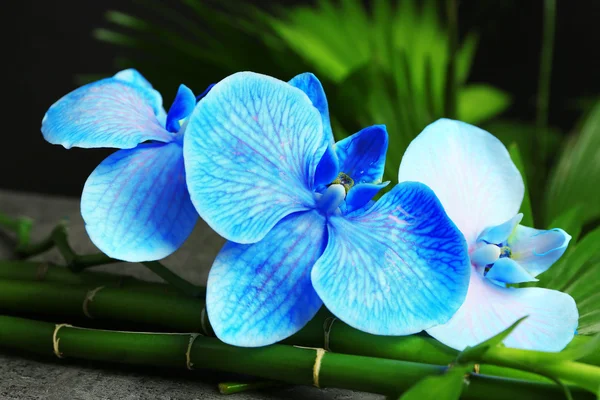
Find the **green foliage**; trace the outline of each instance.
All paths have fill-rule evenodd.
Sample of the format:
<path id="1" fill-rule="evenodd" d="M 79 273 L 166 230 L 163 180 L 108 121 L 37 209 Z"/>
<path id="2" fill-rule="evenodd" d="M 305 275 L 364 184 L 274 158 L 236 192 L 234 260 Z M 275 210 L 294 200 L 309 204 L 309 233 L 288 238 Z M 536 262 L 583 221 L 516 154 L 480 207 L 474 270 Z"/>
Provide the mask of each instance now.
<path id="1" fill-rule="evenodd" d="M 512 143 L 508 148 L 510 156 L 512 160 L 522 175 L 525 187 L 524 197 L 521 206 L 520 212 L 523 213 L 523 218 L 520 224 L 527 226 L 534 226 L 532 210 L 527 179 L 527 175 L 524 166 L 523 159 L 519 150 L 517 143 Z"/>
<path id="2" fill-rule="evenodd" d="M 552 219 L 564 211 L 579 204 L 584 205 L 582 218 L 584 223 L 600 217 L 600 174 L 600 101 L 598 101 L 581 123 L 577 134 L 571 138 L 563 150 L 558 163 L 550 178 L 544 205 L 547 218 Z"/>
<path id="3" fill-rule="evenodd" d="M 472 369 L 472 365 L 454 366 L 448 369 L 443 375 L 427 377 L 419 381 L 401 396 L 398 400 L 458 400 L 462 392 L 463 386 L 465 382 L 465 377 Z"/>
<path id="4" fill-rule="evenodd" d="M 496 115 L 508 107 L 510 99 L 507 94 L 488 85 L 466 83 L 477 46 L 477 35 L 469 33 L 454 54 L 451 48 L 447 27 L 442 23 L 434 0 L 419 2 L 412 0 L 397 1 L 377 0 L 366 9 L 361 0 L 319 0 L 316 6 L 282 6 L 276 13 L 260 10 L 240 1 L 212 6 L 201 0 L 180 0 L 179 7 L 170 8 L 155 0 L 137 0 L 142 6 L 156 13 L 156 21 L 145 21 L 133 16 L 113 11 L 107 13 L 107 20 L 117 28 L 95 30 L 97 39 L 140 51 L 127 58 L 117 60 L 118 68 L 137 67 L 169 98 L 181 81 L 198 90 L 238 70 L 251 70 L 287 79 L 298 73 L 312 71 L 321 79 L 329 96 L 332 121 L 343 130 L 335 130 L 336 138 L 340 139 L 368 125 L 385 123 L 390 134 L 386 179 L 395 181 L 402 154 L 412 139 L 427 125 L 445 114 L 447 100 L 456 104 L 457 116 L 466 122 L 479 123 Z M 455 71 L 452 78 L 457 92 L 448 91 L 450 70 Z"/>

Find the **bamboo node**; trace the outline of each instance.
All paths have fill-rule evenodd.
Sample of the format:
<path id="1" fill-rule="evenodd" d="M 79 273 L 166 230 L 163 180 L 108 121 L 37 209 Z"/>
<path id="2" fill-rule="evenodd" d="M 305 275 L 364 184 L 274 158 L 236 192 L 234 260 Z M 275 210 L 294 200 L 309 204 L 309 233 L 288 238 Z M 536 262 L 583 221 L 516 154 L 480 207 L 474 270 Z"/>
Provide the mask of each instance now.
<path id="1" fill-rule="evenodd" d="M 49 266 L 47 262 L 44 262 L 39 264 L 35 275 L 35 280 L 38 281 L 42 281 L 46 279 L 46 275 L 48 272 L 48 268 Z"/>
<path id="2" fill-rule="evenodd" d="M 191 352 L 193 344 L 195 340 L 198 336 L 203 336 L 200 334 L 196 333 L 192 333 L 189 340 L 188 347 L 186 353 L 186 367 L 189 371 L 193 370 L 193 364 L 191 361 Z"/>
<path id="3" fill-rule="evenodd" d="M 84 315 L 89 318 L 91 319 L 95 318 L 90 314 L 88 307 L 90 302 L 92 302 L 96 294 L 101 290 L 105 288 L 105 286 L 101 286 L 94 289 L 88 291 L 85 298 L 83 302 L 83 307 L 82 305 Z"/>
<path id="4" fill-rule="evenodd" d="M 480 372 L 480 365 L 478 364 L 474 364 L 473 371 L 475 374 L 479 374 Z"/>
<path id="5" fill-rule="evenodd" d="M 67 324 L 56 324 L 55 329 L 53 333 L 53 350 L 55 355 L 59 358 L 63 358 L 63 356 L 59 349 L 59 343 L 60 339 L 58 338 L 57 337 L 58 331 L 63 327 L 72 327 L 71 325 Z"/>
<path id="6" fill-rule="evenodd" d="M 330 335 L 334 322 L 338 319 L 335 317 L 328 317 L 324 322 L 323 326 L 324 332 L 324 349 L 327 351 L 331 351 L 330 346 Z"/>
<path id="7" fill-rule="evenodd" d="M 206 325 L 206 307 L 205 305 L 202 309 L 201 314 L 201 325 L 202 331 L 205 336 L 210 336 L 208 329 Z"/>
<path id="8" fill-rule="evenodd" d="M 321 348 L 317 348 L 316 351 L 316 355 L 315 362 L 313 368 L 313 385 L 318 388 L 320 388 L 319 381 L 319 377 L 322 361 L 324 356 L 326 352 L 326 350 Z"/>

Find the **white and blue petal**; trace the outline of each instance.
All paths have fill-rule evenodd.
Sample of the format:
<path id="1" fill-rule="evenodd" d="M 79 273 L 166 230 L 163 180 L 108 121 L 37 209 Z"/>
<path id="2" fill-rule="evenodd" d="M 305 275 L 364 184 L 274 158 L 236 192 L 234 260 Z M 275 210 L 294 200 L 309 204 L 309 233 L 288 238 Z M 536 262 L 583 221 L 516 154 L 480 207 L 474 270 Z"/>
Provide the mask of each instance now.
<path id="1" fill-rule="evenodd" d="M 172 105 L 171 106 L 167 115 L 166 125 L 167 130 L 171 132 L 178 132 L 180 128 L 180 123 L 179 121 L 187 117 L 193 110 L 196 104 L 196 98 L 192 90 L 185 85 L 181 84 Z"/>
<path id="2" fill-rule="evenodd" d="M 421 183 L 408 182 L 398 185 L 367 210 L 361 209 L 345 216 L 330 216 L 328 227 L 329 236 L 327 248 L 314 267 L 312 273 L 313 286 L 329 310 L 349 325 L 366 332 L 381 335 L 408 335 L 447 321 L 461 305 L 467 292 L 470 268 L 466 244 L 463 237 L 444 212 L 443 208 L 431 190 Z"/>
<path id="3" fill-rule="evenodd" d="M 127 149 L 132 148 L 145 141 L 170 142 L 175 136 L 166 130 L 158 117 L 162 109 L 162 105 L 158 104 L 157 92 L 146 88 L 140 82 L 132 83 L 119 78 L 108 78 L 85 85 L 67 94 L 51 106 L 42 120 L 42 132 L 45 139 L 50 143 L 62 145 L 66 148 L 75 147 L 92 148 L 107 147 Z"/>
<path id="4" fill-rule="evenodd" d="M 544 351 L 560 351 L 571 341 L 578 324 L 578 313 L 576 305 L 572 297 L 562 292 L 541 288 L 504 288 L 490 282 L 479 274 L 473 271 L 466 301 L 448 323 L 426 330 L 430 335 L 446 345 L 458 350 L 478 344 L 496 335 L 524 316 L 528 316 L 503 342 L 508 347 Z"/>
<path id="5" fill-rule="evenodd" d="M 516 261 L 532 275 L 535 277 L 550 268 L 563 254 L 566 250 L 571 238 L 564 230 L 557 228 L 549 230 L 540 230 L 518 225 L 513 235 L 507 240 L 512 252 L 512 258 Z"/>
<path id="6" fill-rule="evenodd" d="M 484 241 L 488 243 L 498 244 L 499 245 L 505 243 L 513 232 L 518 224 L 520 223 L 523 217 L 523 213 L 520 213 L 515 216 L 509 220 L 499 225 L 486 228 L 478 237 L 478 241 Z"/>
<path id="7" fill-rule="evenodd" d="M 253 243 L 263 238 L 277 222 L 289 214 L 313 208 L 315 201 L 313 190 L 316 168 L 330 142 L 323 130 L 321 115 L 302 91 L 286 83 L 271 77 L 249 72 L 242 72 L 230 76 L 215 85 L 205 98 L 201 100 L 189 118 L 184 139 L 184 155 L 188 185 L 193 203 L 201 216 L 217 233 L 229 240 L 241 243 Z"/>
<path id="8" fill-rule="evenodd" d="M 375 125 L 366 128 L 336 143 L 336 152 L 339 160 L 340 170 L 348 175 L 354 180 L 356 184 L 363 183 L 380 183 L 382 179 L 384 171 L 386 154 L 388 145 L 388 136 L 385 125 Z"/>
<path id="9" fill-rule="evenodd" d="M 512 284 L 537 281 L 537 279 L 531 275 L 528 271 L 515 261 L 506 257 L 496 260 L 491 268 L 485 276 L 491 280 L 503 283 Z"/>
<path id="10" fill-rule="evenodd" d="M 119 150 L 108 157 L 92 172 L 85 184 L 81 200 L 81 212 L 88 233 L 93 243 L 103 252 L 113 258 L 131 262 L 156 260 L 164 258 L 180 247 L 191 232 L 197 220 L 198 216 L 192 204 L 186 187 L 181 145 L 175 143 L 163 144 L 140 144 L 136 149 Z"/>
<path id="11" fill-rule="evenodd" d="M 309 98 L 314 106 L 320 113 L 322 120 L 324 133 L 329 139 L 332 145 L 334 142 L 334 138 L 330 122 L 327 99 L 321 83 L 315 75 L 311 73 L 302 73 L 291 79 L 288 83 L 293 86 L 303 91 Z"/>
<path id="12" fill-rule="evenodd" d="M 465 236 L 470 247 L 474 244 L 478 236 L 485 228 L 502 224 L 515 216 L 519 210 L 524 194 L 524 183 L 505 146 L 491 134 L 474 126 L 454 120 L 441 119 L 426 127 L 408 147 L 403 157 L 399 172 L 399 182 L 408 181 L 418 181 L 426 184 L 434 191 L 450 217 Z"/>
<path id="13" fill-rule="evenodd" d="M 219 339 L 226 343 L 238 346 L 253 347 L 268 345 L 284 339 L 299 331 L 316 313 L 322 304 L 312 286 L 310 279 L 310 272 L 315 262 L 322 253 L 326 243 L 325 218 L 313 210 L 288 216 L 278 223 L 263 240 L 255 244 L 245 245 L 228 242 L 218 255 L 210 271 L 207 287 L 207 311 L 211 325 Z"/>

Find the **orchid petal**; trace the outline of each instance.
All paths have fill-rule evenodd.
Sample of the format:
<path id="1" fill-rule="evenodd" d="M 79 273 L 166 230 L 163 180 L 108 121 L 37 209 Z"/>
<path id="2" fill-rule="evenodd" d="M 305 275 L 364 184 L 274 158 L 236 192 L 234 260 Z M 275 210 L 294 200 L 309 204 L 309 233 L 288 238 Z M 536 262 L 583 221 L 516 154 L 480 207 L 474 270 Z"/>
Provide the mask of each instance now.
<path id="1" fill-rule="evenodd" d="M 164 127 L 166 120 L 166 113 L 163 107 L 163 100 L 161 94 L 153 88 L 152 84 L 140 73 L 136 69 L 130 68 L 116 73 L 113 78 L 121 81 L 130 83 L 150 93 L 147 93 L 153 97 L 152 106 L 160 122 L 161 120 Z"/>
<path id="2" fill-rule="evenodd" d="M 368 204 L 373 197 L 382 189 L 386 187 L 390 182 L 388 181 L 383 183 L 377 184 L 369 183 L 365 183 L 359 184 L 351 188 L 348 193 L 346 199 L 346 213 L 349 213 L 353 211 L 363 207 Z"/>
<path id="3" fill-rule="evenodd" d="M 302 73 L 291 79 L 288 83 L 293 86 L 303 91 L 309 98 L 314 106 L 320 113 L 322 120 L 324 133 L 329 139 L 332 145 L 334 142 L 334 137 L 332 131 L 328 108 L 328 102 L 321 83 L 315 75 L 311 73 Z"/>
<path id="4" fill-rule="evenodd" d="M 171 132 L 178 132 L 180 129 L 180 125 L 179 120 L 186 118 L 193 110 L 196 104 L 196 98 L 192 90 L 185 85 L 181 84 L 174 100 L 170 108 L 167 116 L 166 125 L 167 130 Z"/>
<path id="5" fill-rule="evenodd" d="M 76 147 L 91 148 L 107 147 L 120 148 L 132 148 L 145 141 L 153 140 L 163 142 L 171 142 L 175 136 L 166 130 L 157 117 L 162 107 L 157 101 L 157 92 L 146 88 L 138 82 L 134 83 L 115 78 L 107 78 L 81 87 L 64 96 L 50 107 L 42 121 L 42 133 L 48 142 L 62 145 L 66 148 Z"/>
<path id="6" fill-rule="evenodd" d="M 340 165 L 340 170 L 348 175 L 354 180 L 356 184 L 363 183 L 380 183 L 383 176 L 385 165 L 385 160 L 388 144 L 388 135 L 385 125 L 375 125 L 366 128 L 336 143 L 336 149 Z"/>
<path id="7" fill-rule="evenodd" d="M 566 250 L 571 238 L 564 230 L 556 228 L 549 230 L 539 230 L 519 225 L 512 236 L 508 239 L 508 243 L 512 251 L 512 258 L 516 261 L 532 275 L 536 276 L 544 272 L 561 257 Z"/>
<path id="8" fill-rule="evenodd" d="M 466 300 L 451 320 L 444 324 L 427 330 L 430 335 L 446 345 L 458 350 L 478 344 L 496 335 L 524 316 L 528 316 L 503 342 L 508 347 L 544 351 L 560 351 L 571 341 L 578 324 L 578 313 L 576 305 L 572 297 L 562 292 L 541 288 L 504 288 L 490 282 L 479 274 L 473 271 Z"/>
<path id="9" fill-rule="evenodd" d="M 485 229 L 478 237 L 478 241 L 484 241 L 491 244 L 497 244 L 499 245 L 505 243 L 509 237 L 523 218 L 523 214 L 520 213 L 515 216 L 509 220 L 497 226 L 490 227 Z"/>
<path id="10" fill-rule="evenodd" d="M 335 151 L 334 146 L 330 145 L 327 149 L 319 163 L 316 170 L 315 175 L 315 181 L 314 185 L 315 189 L 323 189 L 325 185 L 332 183 L 338 176 L 339 170 L 339 162 Z"/>
<path id="11" fill-rule="evenodd" d="M 210 271 L 207 288 L 207 310 L 210 322 L 218 338 L 226 343 L 238 346 L 253 347 L 269 345 L 284 339 L 299 331 L 318 311 L 322 303 L 313 288 L 310 279 L 310 272 L 314 263 L 322 253 L 325 246 L 325 218 L 316 212 L 312 211 L 290 215 L 280 221 L 261 242 L 245 245 L 228 242 L 218 255 Z"/>
<path id="12" fill-rule="evenodd" d="M 345 216 L 329 216 L 329 240 L 326 250 L 314 267 L 312 273 L 313 286 L 329 310 L 349 325 L 369 333 L 383 335 L 408 335 L 447 321 L 461 305 L 466 295 L 470 269 L 470 265 L 465 241 L 456 227 L 445 214 L 441 205 L 431 190 L 420 183 L 411 182 L 398 185 L 367 210 L 361 209 Z"/>
<path id="13" fill-rule="evenodd" d="M 426 184 L 435 192 L 447 213 L 465 236 L 470 247 L 474 244 L 479 234 L 487 227 L 500 225 L 517 214 L 524 194 L 524 185 L 520 174 L 503 144 L 488 132 L 463 122 L 445 119 L 441 119 L 426 127 L 422 133 L 411 142 L 403 157 L 399 172 L 399 181 L 418 181 Z"/>
<path id="14" fill-rule="evenodd" d="M 527 270 L 523 268 L 520 264 L 509 258 L 499 258 L 493 265 L 486 275 L 486 278 L 503 283 L 520 283 L 538 281 L 534 277 L 529 274 Z"/>
<path id="15" fill-rule="evenodd" d="M 93 243 L 103 252 L 113 258 L 131 262 L 156 260 L 164 258 L 180 247 L 191 232 L 198 218 L 190 199 L 186 187 L 181 145 L 174 143 L 164 144 L 154 143 L 152 144 L 141 144 L 137 148 L 117 151 L 104 160 L 92 173 L 85 184 L 81 201 L 81 213 L 86 225 L 86 229 Z"/>
<path id="16" fill-rule="evenodd" d="M 217 233 L 229 240 L 239 243 L 252 243 L 261 240 L 277 222 L 289 214 L 313 208 L 315 201 L 313 190 L 316 168 L 329 144 L 329 139 L 323 132 L 321 117 L 306 95 L 302 91 L 274 78 L 250 72 L 241 72 L 230 76 L 214 86 L 189 117 L 184 140 L 184 155 L 188 185 L 193 203 L 201 216 Z"/>

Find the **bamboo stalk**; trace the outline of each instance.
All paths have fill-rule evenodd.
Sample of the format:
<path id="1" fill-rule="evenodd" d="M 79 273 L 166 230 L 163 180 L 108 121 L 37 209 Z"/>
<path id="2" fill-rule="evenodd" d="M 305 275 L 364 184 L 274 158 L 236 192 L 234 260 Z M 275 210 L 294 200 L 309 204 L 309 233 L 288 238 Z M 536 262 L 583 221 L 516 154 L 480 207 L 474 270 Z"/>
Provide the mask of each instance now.
<path id="1" fill-rule="evenodd" d="M 37 282 L 7 281 L 0 281 L 0 303 L 4 309 L 12 312 L 39 313 L 60 317 L 93 318 L 99 320 L 113 320 L 152 325 L 178 332 L 199 332 L 206 335 L 213 335 L 204 307 L 204 300 L 178 295 L 125 290 L 106 287 L 95 291 L 85 287 Z M 324 347 L 336 352 L 342 353 L 407 361 L 422 362 L 444 366 L 453 362 L 458 353 L 431 338 L 418 335 L 400 337 L 378 336 L 365 333 L 352 328 L 337 319 L 332 325 L 333 318 L 327 310 L 323 309 L 301 331 L 284 341 L 285 343 L 309 347 Z M 483 374 L 536 381 L 547 381 L 546 379 L 526 371 L 508 368 L 502 364 L 498 365 L 485 365 L 479 366 L 479 372 Z M 592 354 L 582 359 L 583 362 L 600 365 L 600 355 Z M 578 337 L 574 345 L 588 339 L 583 337 Z"/>
<path id="2" fill-rule="evenodd" d="M 446 367 L 427 364 L 325 352 L 321 350 L 278 345 L 259 348 L 240 348 L 227 345 L 213 338 L 183 334 L 171 334 L 120 332 L 87 329 L 0 315 L 0 346 L 49 356 L 68 357 L 90 360 L 169 367 L 191 367 L 246 374 L 272 380 L 295 384 L 342 388 L 390 395 L 402 392 L 424 377 L 443 373 Z M 562 390 L 555 385 L 489 377 L 482 375 L 472 375 L 464 385 L 463 399 L 490 399 L 535 400 L 560 399 L 563 395 Z M 572 393 L 580 399 L 595 398 L 591 395 L 573 387 Z"/>

